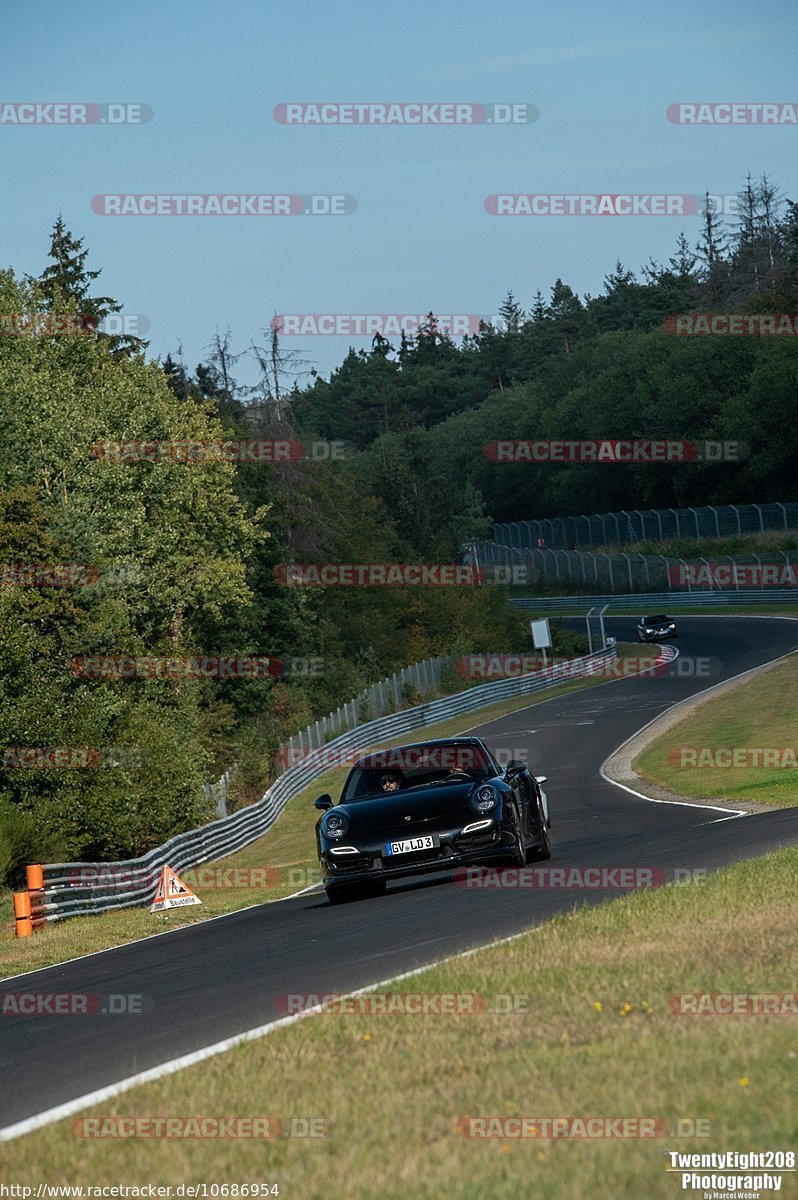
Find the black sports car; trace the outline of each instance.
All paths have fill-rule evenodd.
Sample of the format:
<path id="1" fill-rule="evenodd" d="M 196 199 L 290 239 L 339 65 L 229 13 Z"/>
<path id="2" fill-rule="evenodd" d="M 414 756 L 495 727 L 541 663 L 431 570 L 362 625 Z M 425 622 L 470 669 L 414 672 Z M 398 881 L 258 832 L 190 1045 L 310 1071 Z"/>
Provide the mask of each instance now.
<path id="1" fill-rule="evenodd" d="M 642 617 L 637 627 L 638 640 L 642 642 L 657 641 L 678 636 L 675 621 L 663 614 Z"/>
<path id="2" fill-rule="evenodd" d="M 522 760 L 510 760 L 504 771 L 480 738 L 467 737 L 419 743 L 366 754 L 353 765 L 336 806 L 328 794 L 316 798 L 315 807 L 324 811 L 316 826 L 317 848 L 327 895 L 331 903 L 384 893 L 388 879 L 504 859 L 517 866 L 551 857 L 547 798 L 541 787 L 546 776 L 533 777 Z"/>

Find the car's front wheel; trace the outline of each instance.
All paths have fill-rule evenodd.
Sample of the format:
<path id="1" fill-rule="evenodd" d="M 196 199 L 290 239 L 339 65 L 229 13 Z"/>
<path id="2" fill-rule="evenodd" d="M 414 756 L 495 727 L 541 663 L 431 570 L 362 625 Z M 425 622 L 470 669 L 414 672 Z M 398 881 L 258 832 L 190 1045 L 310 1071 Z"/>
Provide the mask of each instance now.
<path id="1" fill-rule="evenodd" d="M 527 855 L 520 815 L 516 808 L 514 811 L 514 828 L 513 830 L 514 840 L 510 855 L 512 866 L 520 868 L 526 865 L 527 859 Z"/>
<path id="2" fill-rule="evenodd" d="M 551 839 L 548 826 L 542 808 L 542 804 L 538 806 L 539 829 L 540 839 L 538 844 L 526 855 L 529 862 L 550 860 L 552 853 Z"/>

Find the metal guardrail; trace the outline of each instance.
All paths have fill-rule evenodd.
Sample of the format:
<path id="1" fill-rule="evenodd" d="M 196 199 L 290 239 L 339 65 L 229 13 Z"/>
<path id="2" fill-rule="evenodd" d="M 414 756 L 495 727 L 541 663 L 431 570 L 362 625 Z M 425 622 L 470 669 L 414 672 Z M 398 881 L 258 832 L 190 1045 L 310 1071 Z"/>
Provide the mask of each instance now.
<path id="1" fill-rule="evenodd" d="M 600 514 L 561 517 L 493 524 L 493 537 L 496 543 L 519 549 L 544 548 L 553 549 L 573 549 L 580 546 L 605 546 L 650 540 L 659 541 L 674 537 L 707 538 L 798 529 L 798 502 L 728 505 L 646 510 L 629 510 Z"/>
<path id="2" fill-rule="evenodd" d="M 118 908 L 139 906 L 151 902 L 164 864 L 178 872 L 231 855 L 261 837 L 271 826 L 289 801 L 331 768 L 323 759 L 331 753 L 351 751 L 354 755 L 396 737 L 507 698 L 553 687 L 564 680 L 589 674 L 591 664 L 604 659 L 611 661 L 618 656 L 614 646 L 570 661 L 567 677 L 562 664 L 515 678 L 488 683 L 367 722 L 335 738 L 324 747 L 324 756 L 318 755 L 283 772 L 258 802 L 230 815 L 177 835 L 140 858 L 112 863 L 60 863 L 43 865 L 43 890 L 31 893 L 31 911 L 36 922 L 51 922 Z"/>
<path id="3" fill-rule="evenodd" d="M 677 608 L 747 604 L 795 604 L 798 614 L 798 592 L 794 590 L 750 590 L 743 591 L 706 591 L 593 595 L 541 596 L 513 598 L 512 603 L 522 609 L 538 611 L 560 611 L 588 609 L 594 606 L 605 605 L 614 608 L 631 608 L 642 615 L 660 609 L 666 611 Z"/>

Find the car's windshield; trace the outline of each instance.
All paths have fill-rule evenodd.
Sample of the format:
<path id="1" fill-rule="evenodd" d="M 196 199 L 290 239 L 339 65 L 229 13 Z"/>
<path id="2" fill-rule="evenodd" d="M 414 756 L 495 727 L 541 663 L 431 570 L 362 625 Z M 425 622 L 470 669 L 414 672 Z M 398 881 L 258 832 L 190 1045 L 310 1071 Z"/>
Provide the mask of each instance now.
<path id="1" fill-rule="evenodd" d="M 458 745 L 445 744 L 398 748 L 367 757 L 354 768 L 347 782 L 341 803 L 350 803 L 433 785 L 445 781 L 478 782 L 494 777 L 495 770 L 483 748 L 475 745 Z"/>
<path id="2" fill-rule="evenodd" d="M 653 624 L 664 623 L 668 621 L 668 617 L 663 614 L 659 615 L 644 617 L 645 624 Z"/>

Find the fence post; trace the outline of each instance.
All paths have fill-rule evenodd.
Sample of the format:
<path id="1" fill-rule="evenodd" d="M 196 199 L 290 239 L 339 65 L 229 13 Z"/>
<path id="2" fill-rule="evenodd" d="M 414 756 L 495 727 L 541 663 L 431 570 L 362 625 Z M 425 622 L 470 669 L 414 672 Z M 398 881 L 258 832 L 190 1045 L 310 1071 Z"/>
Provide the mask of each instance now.
<path id="1" fill-rule="evenodd" d="M 686 560 L 680 558 L 679 561 L 685 569 L 684 568 L 683 576 L 687 582 L 687 588 L 688 592 L 692 593 L 692 588 L 690 580 L 690 574 L 687 568 L 687 564 Z"/>
<path id="2" fill-rule="evenodd" d="M 787 517 L 787 513 L 786 508 L 784 504 L 780 502 L 776 502 L 777 506 L 782 509 L 783 519 L 785 532 L 788 531 Z"/>
<path id="3" fill-rule="evenodd" d="M 669 567 L 669 563 L 668 559 L 664 556 L 661 555 L 659 556 L 664 564 L 665 568 L 665 579 L 667 583 L 669 592 L 672 590 L 672 582 L 670 576 Z"/>
<path id="4" fill-rule="evenodd" d="M 629 582 L 629 587 L 630 593 L 634 593 L 634 586 L 632 573 L 631 560 L 629 555 L 623 552 L 622 556 L 626 559 L 627 563 Z"/>
<path id="5" fill-rule="evenodd" d="M 646 587 L 650 587 L 650 578 L 648 557 L 640 553 L 639 556 L 643 563 L 645 569 L 646 581 Z"/>

